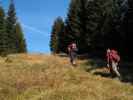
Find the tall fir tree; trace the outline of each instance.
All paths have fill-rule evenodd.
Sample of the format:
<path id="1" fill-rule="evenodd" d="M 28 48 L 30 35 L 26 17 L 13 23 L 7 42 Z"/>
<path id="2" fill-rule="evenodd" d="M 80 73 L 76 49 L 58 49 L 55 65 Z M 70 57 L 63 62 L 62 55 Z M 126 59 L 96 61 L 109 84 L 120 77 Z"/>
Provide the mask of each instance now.
<path id="1" fill-rule="evenodd" d="M 127 15 L 127 19 L 128 23 L 127 25 L 128 29 L 127 27 L 127 32 L 126 32 L 128 40 L 127 38 L 127 44 L 126 44 L 128 48 L 128 51 L 126 51 L 130 54 L 127 54 L 131 56 L 130 57 L 133 61 L 133 52 L 132 54 L 133 50 L 133 49 L 131 45 L 128 44 L 131 44 L 133 42 L 133 38 L 132 40 L 133 34 L 133 27 L 132 29 L 133 23 L 133 1 L 131 0 L 128 1 L 129 5 L 128 3 L 129 6 Z"/>
<path id="2" fill-rule="evenodd" d="M 16 26 L 15 24 L 15 29 L 16 43 L 17 53 L 26 53 L 27 52 L 26 43 L 24 36 L 24 34 L 21 27 L 20 23 L 17 22 Z"/>
<path id="3" fill-rule="evenodd" d="M 87 0 L 71 0 L 69 7 L 69 8 L 66 21 L 66 27 L 65 27 L 67 34 L 68 39 L 69 37 L 68 41 L 69 40 L 68 42 L 74 42 L 72 41 L 76 42 L 79 49 L 79 53 L 82 53 L 87 52 L 87 47 L 86 49 L 87 45 L 86 38 L 85 38 L 87 33 L 86 24 L 87 17 L 86 12 L 87 14 L 86 3 L 89 1 Z M 83 44 L 85 45 L 82 45 Z"/>
<path id="4" fill-rule="evenodd" d="M 65 36 L 64 27 L 65 27 L 63 19 L 60 17 L 57 18 L 58 26 L 58 31 L 57 35 L 58 41 L 57 39 L 58 47 L 58 51 L 61 52 L 65 52 L 66 48 L 65 50 L 65 44 L 66 40 L 65 42 Z"/>
<path id="5" fill-rule="evenodd" d="M 103 23 L 100 22 L 102 17 L 102 13 L 101 15 L 102 10 L 100 6 L 101 1 L 100 3 L 100 1 L 92 0 L 93 1 L 89 1 L 87 4 L 87 18 L 86 22 L 87 32 L 86 39 L 90 50 L 89 50 L 92 54 L 92 50 L 94 52 L 96 50 L 97 44 L 98 46 L 101 42 L 100 39 L 101 41 L 101 32 L 100 34 L 99 30 L 101 26 L 102 25 L 98 25 L 104 23 L 102 22 Z M 98 40 L 99 38 L 100 40 Z"/>
<path id="6" fill-rule="evenodd" d="M 98 53 L 103 56 L 107 48 L 112 48 L 116 49 L 120 52 L 122 56 L 131 55 L 132 57 L 132 51 L 131 46 L 127 45 L 132 42 L 132 35 L 133 29 L 132 31 L 133 19 L 133 4 L 132 0 L 71 0 L 68 11 L 67 16 L 65 23 L 64 33 L 63 34 L 64 36 L 55 37 L 57 38 L 57 41 L 59 37 L 64 37 L 64 44 L 62 41 L 62 45 L 66 48 L 69 43 L 73 41 L 77 43 L 79 51 L 79 53 L 84 53 L 88 52 L 92 54 L 94 51 L 94 53 Z"/>
<path id="7" fill-rule="evenodd" d="M 58 53 L 59 53 L 60 49 L 60 46 L 62 46 L 60 43 L 62 39 L 61 40 L 61 36 L 59 39 L 59 35 L 60 36 L 62 32 L 62 27 L 63 29 L 62 25 L 63 27 L 63 22 L 61 18 L 59 17 L 55 19 L 52 29 L 51 34 L 50 45 L 50 49 L 53 54 Z"/>
<path id="8" fill-rule="evenodd" d="M 77 42 L 80 37 L 80 28 L 79 23 L 80 23 L 78 15 L 79 5 L 79 0 L 71 0 L 68 11 L 67 17 L 65 23 L 66 23 L 65 27 L 66 41 L 66 46 L 70 43 L 74 41 L 75 42 Z"/>
<path id="9" fill-rule="evenodd" d="M 7 43 L 8 44 L 7 40 L 8 42 L 7 37 L 7 35 L 5 31 L 5 13 L 3 8 L 0 4 L 0 55 L 4 55 L 3 54 L 5 55 L 7 51 L 7 45 L 8 47 Z"/>
<path id="10" fill-rule="evenodd" d="M 100 54 L 100 51 L 102 56 L 104 52 L 104 50 L 108 47 L 110 47 L 114 45 L 114 42 L 113 44 L 112 39 L 115 39 L 116 36 L 120 36 L 119 35 L 116 31 L 116 26 L 119 22 L 119 7 L 117 3 L 117 0 L 91 0 L 93 1 L 89 1 L 87 5 L 87 16 L 88 16 L 86 21 L 87 23 L 87 30 L 88 36 L 85 37 L 87 38 L 89 45 L 90 43 L 90 47 L 92 51 Z"/>
<path id="11" fill-rule="evenodd" d="M 127 2 L 128 8 L 126 13 L 125 14 L 123 21 L 123 27 L 122 28 L 124 29 L 125 35 L 124 34 L 125 38 L 125 48 L 124 46 L 125 51 L 125 55 L 127 59 L 131 59 L 132 60 L 133 59 L 133 55 L 132 50 L 133 52 L 132 46 L 130 45 L 133 41 L 132 40 L 133 34 L 132 36 L 133 31 L 133 27 L 132 29 L 133 23 L 133 1 L 132 0 L 128 0 Z"/>
<path id="12" fill-rule="evenodd" d="M 26 42 L 24 38 L 24 35 L 22 29 L 20 25 L 17 21 L 16 15 L 15 8 L 13 0 L 10 0 L 10 3 L 7 15 L 6 17 L 5 14 L 3 7 L 0 4 L 0 55 L 6 55 L 12 53 L 22 53 L 27 52 L 26 46 Z"/>
<path id="13" fill-rule="evenodd" d="M 86 0 L 79 0 L 79 5 L 78 9 L 79 7 L 78 13 L 78 17 L 80 24 L 79 22 L 80 30 L 80 36 L 78 40 L 79 53 L 87 53 L 89 49 L 89 45 L 87 44 L 89 44 L 86 37 L 87 37 L 88 33 L 87 28 L 87 19 L 88 17 L 87 12 L 88 8 L 87 10 L 87 3 L 90 1 Z M 82 45 L 83 44 L 85 45 Z"/>
<path id="14" fill-rule="evenodd" d="M 6 20 L 6 33 L 8 33 L 8 44 L 9 42 L 8 46 L 9 44 L 8 49 L 9 51 L 7 52 L 12 53 L 17 53 L 16 43 L 15 39 L 16 40 L 15 32 L 15 28 L 17 17 L 16 19 L 16 14 L 14 2 L 13 0 L 10 0 L 10 3 L 7 15 Z"/>

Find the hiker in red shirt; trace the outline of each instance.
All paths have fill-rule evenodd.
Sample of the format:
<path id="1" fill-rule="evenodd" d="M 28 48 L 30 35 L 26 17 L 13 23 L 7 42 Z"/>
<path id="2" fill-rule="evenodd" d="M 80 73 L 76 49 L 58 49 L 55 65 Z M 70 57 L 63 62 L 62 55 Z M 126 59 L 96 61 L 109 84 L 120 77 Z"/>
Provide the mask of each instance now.
<path id="1" fill-rule="evenodd" d="M 69 46 L 68 44 L 68 51 L 70 59 L 70 61 L 72 65 L 76 65 L 75 59 L 76 61 L 77 53 L 78 49 L 77 48 L 76 43 L 72 42 Z"/>
<path id="2" fill-rule="evenodd" d="M 119 72 L 118 71 L 118 64 L 120 60 L 120 58 L 117 51 L 112 49 L 113 50 L 107 49 L 106 58 L 107 56 L 107 66 L 109 69 L 111 74 L 115 73 L 119 78 L 121 76 Z"/>

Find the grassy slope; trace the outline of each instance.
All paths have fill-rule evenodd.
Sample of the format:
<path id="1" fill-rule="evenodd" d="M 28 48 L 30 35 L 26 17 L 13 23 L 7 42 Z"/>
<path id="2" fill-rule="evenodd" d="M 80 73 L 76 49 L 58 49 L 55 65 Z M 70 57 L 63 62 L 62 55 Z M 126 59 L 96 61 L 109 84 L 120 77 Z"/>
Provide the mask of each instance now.
<path id="1" fill-rule="evenodd" d="M 115 80 L 94 75 L 83 70 L 84 64 L 82 64 L 86 61 L 78 61 L 79 65 L 77 68 L 73 68 L 69 63 L 69 60 L 66 58 L 61 58 L 56 56 L 40 55 L 14 55 L 4 59 L 0 58 L 0 100 L 133 100 L 133 86 L 131 85 L 122 83 L 117 80 Z"/>

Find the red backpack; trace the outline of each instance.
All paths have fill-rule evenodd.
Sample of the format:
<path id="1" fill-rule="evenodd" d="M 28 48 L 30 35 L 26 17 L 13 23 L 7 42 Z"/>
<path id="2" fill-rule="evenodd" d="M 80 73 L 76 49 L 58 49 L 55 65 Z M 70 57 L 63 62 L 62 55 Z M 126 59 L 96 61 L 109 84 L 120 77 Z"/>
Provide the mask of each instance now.
<path id="1" fill-rule="evenodd" d="M 112 60 L 116 61 L 117 62 L 121 61 L 120 60 L 120 56 L 119 56 L 117 51 L 113 50 L 111 50 L 110 55 Z"/>

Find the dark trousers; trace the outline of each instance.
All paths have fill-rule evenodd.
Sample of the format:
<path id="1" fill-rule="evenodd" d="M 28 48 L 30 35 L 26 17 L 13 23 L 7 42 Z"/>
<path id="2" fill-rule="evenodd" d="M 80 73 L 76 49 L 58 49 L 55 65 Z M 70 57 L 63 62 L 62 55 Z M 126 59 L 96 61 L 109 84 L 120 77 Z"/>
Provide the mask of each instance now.
<path id="1" fill-rule="evenodd" d="M 70 52 L 69 54 L 70 58 L 70 62 L 73 64 L 74 64 L 77 57 L 77 56 L 76 52 Z"/>

